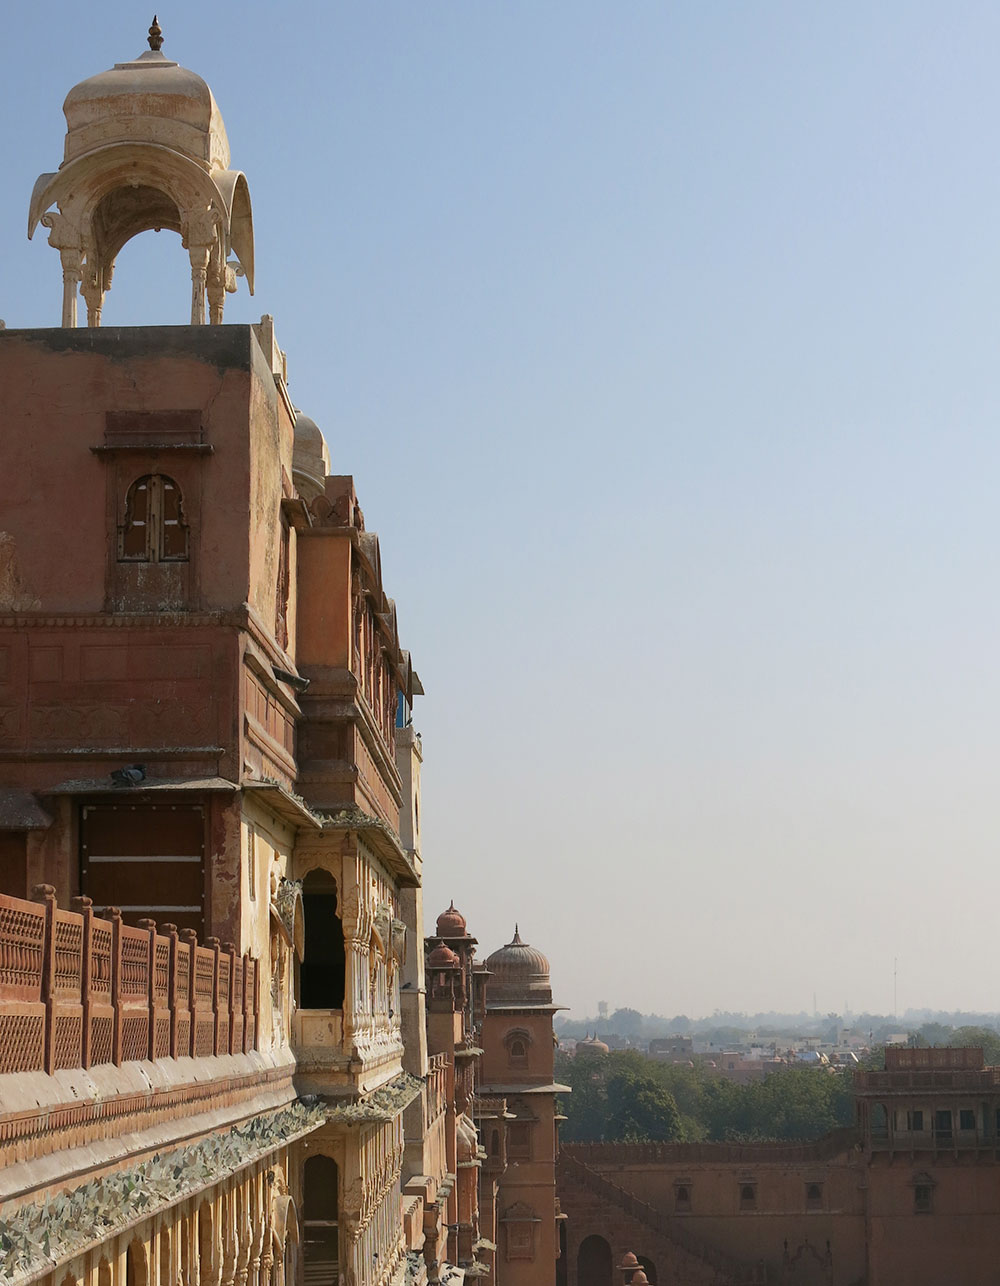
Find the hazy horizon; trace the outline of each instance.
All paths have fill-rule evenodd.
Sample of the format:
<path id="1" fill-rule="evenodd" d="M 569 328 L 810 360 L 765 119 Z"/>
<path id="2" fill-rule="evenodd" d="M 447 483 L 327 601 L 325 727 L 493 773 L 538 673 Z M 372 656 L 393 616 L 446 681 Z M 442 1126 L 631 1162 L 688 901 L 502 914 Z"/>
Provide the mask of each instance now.
<path id="1" fill-rule="evenodd" d="M 368 527 L 380 534 L 386 585 L 427 693 L 415 710 L 425 749 L 423 819 L 427 931 L 452 897 L 486 955 L 519 931 L 550 958 L 555 999 L 586 1015 L 602 1000 L 647 1011 L 893 1010 L 909 1007 L 1000 1009 L 991 940 L 977 917 L 1000 893 L 995 819 L 1000 697 L 998 568 L 1000 184 L 992 126 L 1000 116 L 1000 9 L 988 3 L 704 6 L 512 0 L 501 6 L 285 3 L 214 6 L 178 0 L 159 15 L 167 54 L 209 81 L 227 125 L 234 167 L 247 172 L 256 224 L 257 297 L 229 297 L 228 322 L 273 314 L 294 401 L 325 430 L 335 473 L 354 473 Z M 25 227 L 34 179 L 62 161 L 64 96 L 76 82 L 140 53 L 152 14 L 125 0 L 101 0 L 86 10 L 60 1 L 10 12 L 0 56 L 5 101 L 0 198 L 0 317 L 11 327 L 59 324 L 60 256 Z M 174 234 L 146 234 L 121 253 L 104 324 L 184 323 L 190 306 L 188 259 Z"/>

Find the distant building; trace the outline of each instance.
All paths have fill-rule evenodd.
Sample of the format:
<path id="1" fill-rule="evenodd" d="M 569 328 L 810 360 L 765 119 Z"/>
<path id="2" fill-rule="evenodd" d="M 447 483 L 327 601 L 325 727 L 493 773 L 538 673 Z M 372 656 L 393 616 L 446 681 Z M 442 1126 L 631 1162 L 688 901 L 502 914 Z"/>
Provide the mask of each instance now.
<path id="1" fill-rule="evenodd" d="M 995 1236 L 1000 1217 L 1000 1068 L 984 1066 L 981 1049 L 886 1049 L 884 1070 L 856 1072 L 857 1124 L 812 1143 L 736 1144 L 566 1144 L 558 1168 L 561 1205 L 567 1216 L 566 1286 L 598 1286 L 626 1268 L 626 1252 L 634 1251 L 650 1283 L 682 1281 L 694 1284 L 780 1283 L 789 1286 L 939 1286 L 943 1282 L 985 1286 L 996 1279 Z"/>
<path id="2" fill-rule="evenodd" d="M 694 1050 L 693 1038 L 689 1036 L 674 1035 L 669 1037 L 653 1039 L 649 1042 L 649 1057 L 662 1061 L 675 1062 L 688 1061 L 692 1059 Z"/>

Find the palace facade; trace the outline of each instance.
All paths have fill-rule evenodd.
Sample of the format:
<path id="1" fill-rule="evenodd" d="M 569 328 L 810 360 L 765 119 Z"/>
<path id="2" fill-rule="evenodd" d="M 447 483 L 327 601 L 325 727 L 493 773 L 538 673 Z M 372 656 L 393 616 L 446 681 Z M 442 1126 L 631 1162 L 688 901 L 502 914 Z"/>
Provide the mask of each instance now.
<path id="1" fill-rule="evenodd" d="M 60 327 L 0 330 L 0 1093 L 0 1275 L 13 1282 L 71 1286 L 378 1286 L 479 1277 L 500 1284 L 553 1282 L 558 1241 L 551 995 L 547 961 L 515 939 L 480 966 L 458 913 L 446 912 L 425 944 L 421 899 L 420 744 L 412 713 L 421 688 L 382 578 L 378 536 L 367 527 L 351 476 L 334 472 L 321 430 L 293 406 L 273 323 L 222 325 L 226 294 L 254 281 L 254 237 L 247 178 L 232 167 L 223 118 L 206 82 L 167 57 L 155 18 L 146 51 L 70 90 L 63 164 L 37 181 L 28 219 L 59 253 L 63 285 Z M 121 246 L 151 228 L 178 232 L 191 260 L 190 325 L 103 328 L 101 314 Z"/>

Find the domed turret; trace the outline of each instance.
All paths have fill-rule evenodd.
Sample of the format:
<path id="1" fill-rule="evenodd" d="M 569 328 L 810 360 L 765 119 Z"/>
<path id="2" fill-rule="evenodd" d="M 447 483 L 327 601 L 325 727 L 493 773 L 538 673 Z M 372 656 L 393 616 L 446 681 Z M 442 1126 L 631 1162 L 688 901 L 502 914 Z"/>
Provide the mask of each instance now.
<path id="1" fill-rule="evenodd" d="M 436 933 L 439 938 L 458 938 L 467 936 L 467 921 L 456 908 L 452 899 L 448 909 L 438 916 L 436 924 Z"/>
<path id="2" fill-rule="evenodd" d="M 222 323 L 225 293 L 235 291 L 237 275 L 245 276 L 253 294 L 253 231 L 249 192 L 244 175 L 229 168 L 230 152 L 224 123 L 210 88 L 201 77 L 167 58 L 161 51 L 164 37 L 155 17 L 149 31 L 149 51 L 75 85 L 63 102 L 67 125 L 63 163 L 58 172 L 40 175 L 32 195 L 28 228 L 29 239 L 39 223 L 50 229 L 49 243 L 60 251 L 64 279 L 63 326 L 75 326 L 77 290 L 86 298 L 89 325 L 99 325 L 106 291 L 110 288 L 115 261 L 123 245 L 144 230 L 167 229 L 179 233 L 189 253 L 192 273 L 192 324 L 204 324 L 207 298 L 212 324 Z"/>
<path id="3" fill-rule="evenodd" d="M 294 429 L 293 464 L 293 480 L 298 491 L 307 503 L 324 494 L 326 478 L 330 471 L 329 451 L 323 433 L 311 417 L 297 410 Z"/>
<path id="4" fill-rule="evenodd" d="M 433 949 L 428 956 L 426 964 L 429 969 L 443 969 L 460 968 L 459 958 L 452 950 L 442 943 Z"/>
<path id="5" fill-rule="evenodd" d="M 576 1043 L 575 1051 L 577 1055 L 604 1055 L 610 1053 L 610 1047 L 604 1042 L 600 1040 L 595 1032 L 593 1036 L 588 1035 L 582 1040 Z"/>
<path id="6" fill-rule="evenodd" d="M 523 942 L 516 925 L 513 940 L 487 957 L 486 965 L 490 975 L 487 986 L 487 1008 L 522 1005 L 550 1005 L 552 998 L 549 974 L 550 968 L 547 958 L 538 950 Z"/>

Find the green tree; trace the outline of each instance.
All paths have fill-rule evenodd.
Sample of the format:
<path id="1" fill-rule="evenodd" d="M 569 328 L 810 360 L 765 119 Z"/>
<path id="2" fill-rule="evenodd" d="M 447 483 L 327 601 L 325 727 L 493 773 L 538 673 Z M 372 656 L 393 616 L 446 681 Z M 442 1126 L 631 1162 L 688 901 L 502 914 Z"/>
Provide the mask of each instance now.
<path id="1" fill-rule="evenodd" d="M 673 1097 L 653 1075 L 626 1066 L 616 1071 L 609 1077 L 607 1089 L 608 1116 L 606 1137 L 626 1142 L 671 1141 L 679 1138 L 681 1131 L 680 1115 Z"/>
<path id="2" fill-rule="evenodd" d="M 918 1046 L 933 1046 L 949 1044 L 954 1028 L 938 1022 L 927 1022 L 921 1026 L 915 1034 Z"/>
<path id="3" fill-rule="evenodd" d="M 946 1041 L 951 1047 L 982 1048 L 986 1065 L 997 1065 L 1000 1061 L 1000 1033 L 993 1029 L 976 1026 L 966 1026 L 955 1029 Z"/>
<path id="4" fill-rule="evenodd" d="M 608 1027 L 611 1032 L 632 1039 L 638 1039 L 643 1035 L 644 1025 L 644 1019 L 642 1014 L 632 1008 L 618 1008 L 611 1016 L 608 1022 Z"/>

